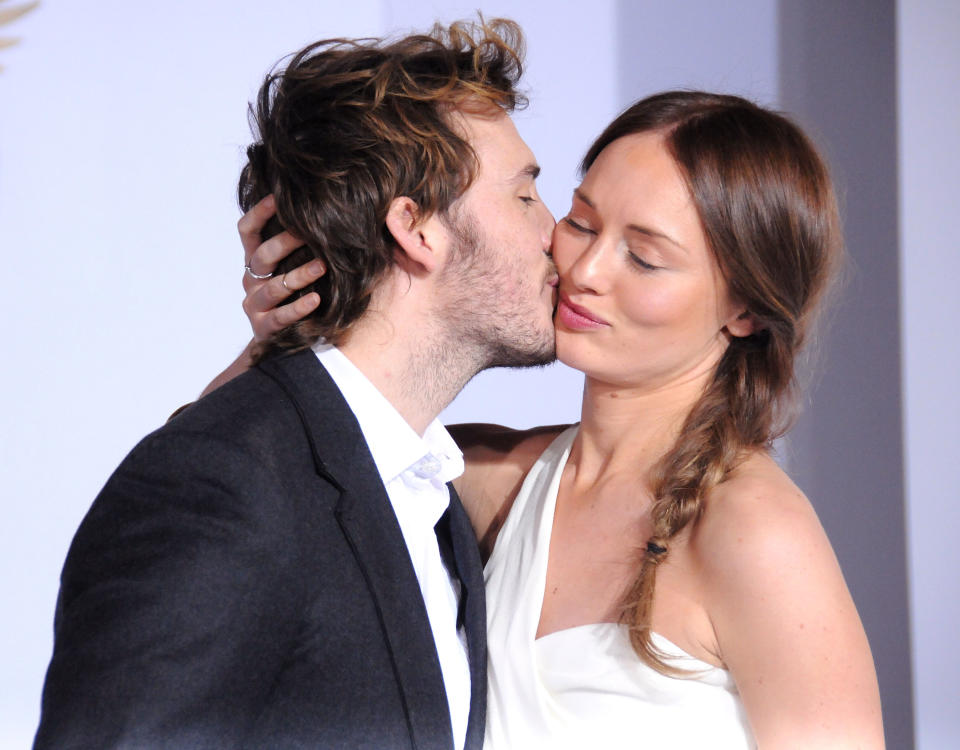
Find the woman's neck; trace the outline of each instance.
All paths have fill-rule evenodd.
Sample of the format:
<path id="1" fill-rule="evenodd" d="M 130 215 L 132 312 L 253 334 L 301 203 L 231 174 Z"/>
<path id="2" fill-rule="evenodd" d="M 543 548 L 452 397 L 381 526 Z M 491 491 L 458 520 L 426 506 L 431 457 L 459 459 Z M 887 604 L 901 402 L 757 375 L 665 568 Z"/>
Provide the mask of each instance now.
<path id="1" fill-rule="evenodd" d="M 594 484 L 614 475 L 625 473 L 647 477 L 650 471 L 672 446 L 686 417 L 706 387 L 711 372 L 704 372 L 657 388 L 645 388 L 611 385 L 587 376 L 584 387 L 580 430 L 571 452 L 571 462 L 576 469 L 576 484 Z"/>

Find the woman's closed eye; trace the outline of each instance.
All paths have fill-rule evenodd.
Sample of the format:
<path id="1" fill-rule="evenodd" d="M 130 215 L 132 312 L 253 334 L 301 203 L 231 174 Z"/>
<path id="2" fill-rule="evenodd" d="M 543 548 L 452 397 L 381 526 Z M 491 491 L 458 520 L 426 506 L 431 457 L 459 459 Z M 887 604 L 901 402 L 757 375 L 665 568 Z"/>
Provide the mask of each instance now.
<path id="1" fill-rule="evenodd" d="M 659 267 L 652 264 L 646 261 L 641 257 L 633 252 L 629 252 L 628 255 L 632 265 L 637 268 L 649 271 L 657 270 Z"/>
<path id="2" fill-rule="evenodd" d="M 596 234 L 594 230 L 590 229 L 567 215 L 563 220 L 566 224 L 576 231 L 583 234 Z"/>

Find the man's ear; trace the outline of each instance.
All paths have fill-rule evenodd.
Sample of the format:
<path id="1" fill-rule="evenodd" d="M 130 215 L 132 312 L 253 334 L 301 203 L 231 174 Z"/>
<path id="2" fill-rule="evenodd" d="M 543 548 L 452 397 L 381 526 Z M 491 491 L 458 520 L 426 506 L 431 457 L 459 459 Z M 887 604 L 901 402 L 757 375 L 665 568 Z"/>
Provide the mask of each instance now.
<path id="1" fill-rule="evenodd" d="M 745 337 L 754 333 L 756 329 L 756 322 L 751 313 L 747 310 L 741 310 L 737 315 L 728 320 L 726 327 L 727 331 L 733 336 L 738 337 Z"/>
<path id="2" fill-rule="evenodd" d="M 433 216 L 424 219 L 418 205 L 410 197 L 402 196 L 392 200 L 387 212 L 386 225 L 394 239 L 397 247 L 399 265 L 411 273 L 431 273 L 439 267 L 442 262 L 446 250 L 444 240 L 446 234 L 440 231 L 439 220 Z"/>

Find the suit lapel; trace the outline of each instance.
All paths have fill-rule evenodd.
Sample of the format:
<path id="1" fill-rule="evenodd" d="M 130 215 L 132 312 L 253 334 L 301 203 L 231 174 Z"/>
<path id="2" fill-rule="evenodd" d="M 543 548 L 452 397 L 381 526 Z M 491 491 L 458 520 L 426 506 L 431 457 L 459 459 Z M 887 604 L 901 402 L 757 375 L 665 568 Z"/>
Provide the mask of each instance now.
<path id="1" fill-rule="evenodd" d="M 313 352 L 309 350 L 259 364 L 260 369 L 280 385 L 298 410 L 312 447 L 317 471 L 342 492 L 334 514 L 361 569 L 375 605 L 404 705 L 414 747 L 418 750 L 451 750 L 453 743 L 447 700 L 436 648 L 420 590 L 399 525 L 361 431 L 352 412 Z"/>

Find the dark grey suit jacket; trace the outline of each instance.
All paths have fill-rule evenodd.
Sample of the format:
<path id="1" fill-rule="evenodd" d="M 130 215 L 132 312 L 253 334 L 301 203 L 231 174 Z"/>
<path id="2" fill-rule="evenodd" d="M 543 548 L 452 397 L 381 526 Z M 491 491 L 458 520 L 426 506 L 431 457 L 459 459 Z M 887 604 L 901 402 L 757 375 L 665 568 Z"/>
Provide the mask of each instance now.
<path id="1" fill-rule="evenodd" d="M 453 740 L 441 671 L 422 596 L 396 518 L 356 420 L 314 353 L 308 351 L 264 363 L 203 399 L 144 440 L 130 453 L 104 487 L 78 530 L 64 566 L 55 622 L 55 647 L 46 680 L 35 748 L 406 748 L 450 750 Z M 473 532 L 453 490 L 447 517 L 462 593 L 472 684 L 467 749 L 478 750 L 482 744 L 486 689 L 485 614 L 481 565 Z"/>

